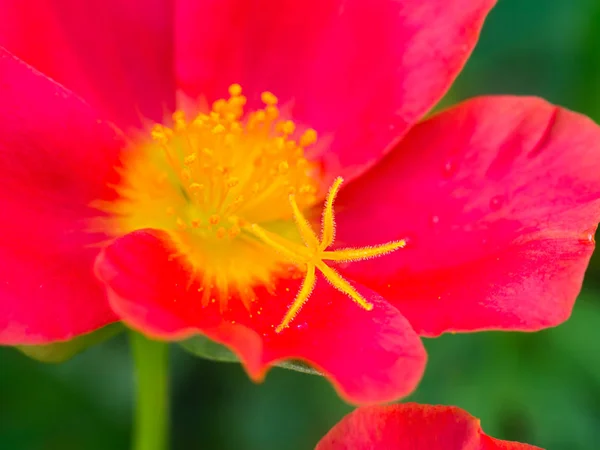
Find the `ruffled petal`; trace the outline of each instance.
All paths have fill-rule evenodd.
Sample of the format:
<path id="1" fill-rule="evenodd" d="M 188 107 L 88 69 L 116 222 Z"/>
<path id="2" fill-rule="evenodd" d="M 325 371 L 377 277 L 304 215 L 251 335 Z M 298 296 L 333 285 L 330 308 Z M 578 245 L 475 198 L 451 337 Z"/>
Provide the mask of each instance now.
<path id="1" fill-rule="evenodd" d="M 116 122 L 125 130 L 130 126 L 138 127 L 143 119 L 162 120 L 166 112 L 173 110 L 175 93 L 173 66 L 173 2 L 169 0 L 130 1 L 108 0 L 100 2 L 72 0 L 0 0 L 0 44 L 23 60 L 84 98 L 106 117 Z"/>
<path id="2" fill-rule="evenodd" d="M 93 200 L 110 196 L 106 182 L 116 175 L 113 168 L 123 144 L 110 125 L 99 120 L 95 112 L 78 98 L 0 48 L 0 208 L 2 215 L 0 238 L 0 344 L 37 344 L 66 339 L 94 330 L 116 319 L 108 306 L 103 289 L 93 275 L 93 262 L 98 250 L 94 245 L 105 239 L 102 235 L 88 231 L 92 218 L 98 214 L 89 205 Z"/>
<path id="3" fill-rule="evenodd" d="M 328 173 L 350 177 L 376 161 L 421 117 L 440 99 L 464 64 L 476 42 L 484 19 L 496 0 L 377 0 L 366 2 L 362 0 L 253 1 L 241 0 L 215 0 L 203 1 L 185 0 L 178 3 L 176 14 L 176 69 L 178 86 L 190 97 L 206 96 L 211 102 L 226 94 L 228 83 L 241 83 L 249 97 L 249 106 L 256 105 L 261 92 L 266 90 L 275 93 L 294 120 L 316 129 L 323 138 L 313 157 L 321 157 Z"/>
<path id="4" fill-rule="evenodd" d="M 600 128 L 587 118 L 535 98 L 485 97 L 466 102 L 436 116 L 414 128 L 389 156 L 371 171 L 342 190 L 338 203 L 338 242 L 342 245 L 367 245 L 403 238 L 408 240 L 406 248 L 383 258 L 353 264 L 345 270 L 348 275 L 391 301 L 405 315 L 420 335 L 436 335 L 446 331 L 470 331 L 486 329 L 536 330 L 558 324 L 567 319 L 580 288 L 587 264 L 594 248 L 594 234 L 600 215 Z"/>
<path id="5" fill-rule="evenodd" d="M 198 280 L 201 274 L 193 273 L 183 257 L 177 255 L 167 235 L 157 231 L 141 230 L 122 237 L 106 248 L 97 259 L 96 270 L 99 277 L 108 286 L 110 302 L 116 313 L 129 325 L 155 338 L 171 340 L 182 339 L 196 333 L 201 333 L 233 350 L 242 361 L 251 377 L 258 380 L 263 378 L 268 368 L 278 362 L 289 358 L 304 360 L 323 372 L 345 398 L 354 403 L 366 403 L 392 400 L 407 394 L 414 389 L 424 370 L 426 356 L 420 340 L 397 310 L 369 290 L 356 286 L 376 307 L 370 312 L 362 310 L 344 295 L 332 288 L 324 280 L 318 280 L 316 289 L 291 326 L 280 333 L 275 333 L 275 327 L 280 323 L 300 284 L 298 278 L 280 279 L 271 289 L 260 288 L 255 291 L 257 300 L 245 307 L 234 293 L 226 306 L 208 296 L 203 303 L 203 290 Z"/>
<path id="6" fill-rule="evenodd" d="M 453 406 L 436 406 L 407 403 L 387 406 L 362 407 L 352 412 L 335 425 L 316 447 L 316 450 L 487 450 L 542 450 L 537 447 L 525 444 L 500 440 L 489 437 L 481 429 L 480 422 L 465 411 Z"/>

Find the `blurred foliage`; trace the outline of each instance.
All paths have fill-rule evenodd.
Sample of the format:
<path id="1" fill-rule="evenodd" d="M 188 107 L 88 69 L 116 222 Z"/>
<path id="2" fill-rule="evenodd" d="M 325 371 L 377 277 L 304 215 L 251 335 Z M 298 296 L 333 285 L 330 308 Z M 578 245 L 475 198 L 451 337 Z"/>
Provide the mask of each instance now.
<path id="1" fill-rule="evenodd" d="M 600 291 L 600 257 L 595 256 L 589 271 L 585 286 L 571 319 L 563 326 L 535 334 L 483 333 L 468 335 L 451 335 L 425 341 L 431 358 L 425 378 L 411 400 L 430 403 L 457 404 L 481 419 L 485 430 L 496 437 L 526 441 L 553 450 L 596 450 L 600 441 Z M 173 445 L 174 450 L 206 449 L 225 450 L 304 450 L 313 448 L 317 440 L 351 408 L 343 403 L 323 378 L 275 368 L 261 386 L 251 383 L 239 365 L 197 359 L 173 345 L 172 359 Z M 471 96 L 489 93 L 537 95 L 600 120 L 600 3 L 596 0 L 500 0 L 485 26 L 478 49 L 443 104 L 448 105 Z M 31 360 L 13 349 L 0 348 L 0 450 L 124 450 L 128 448 L 132 395 L 132 371 L 127 342 L 122 336 L 92 348 L 61 365 L 45 365 Z"/>
<path id="2" fill-rule="evenodd" d="M 29 357 L 47 363 L 60 363 L 66 361 L 87 348 L 98 344 L 116 335 L 126 329 L 121 323 L 114 323 L 90 333 L 78 336 L 75 338 L 65 342 L 58 342 L 46 345 L 17 346 L 16 348 Z"/>

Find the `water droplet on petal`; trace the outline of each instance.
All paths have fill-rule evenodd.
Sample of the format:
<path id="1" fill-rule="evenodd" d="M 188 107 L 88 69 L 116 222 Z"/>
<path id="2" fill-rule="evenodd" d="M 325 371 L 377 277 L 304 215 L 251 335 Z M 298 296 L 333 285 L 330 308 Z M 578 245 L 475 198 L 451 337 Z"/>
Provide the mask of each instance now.
<path id="1" fill-rule="evenodd" d="M 435 215 L 433 215 L 430 219 L 432 225 L 435 225 L 439 223 L 440 221 L 440 220 L 439 216 Z"/>
<path id="2" fill-rule="evenodd" d="M 308 325 L 306 322 L 302 322 L 297 324 L 293 327 L 298 331 L 303 331 L 307 329 L 308 329 Z"/>
<path id="3" fill-rule="evenodd" d="M 495 211 L 499 210 L 502 206 L 504 202 L 504 198 L 502 196 L 498 195 L 499 196 L 494 196 L 490 201 L 490 208 Z"/>

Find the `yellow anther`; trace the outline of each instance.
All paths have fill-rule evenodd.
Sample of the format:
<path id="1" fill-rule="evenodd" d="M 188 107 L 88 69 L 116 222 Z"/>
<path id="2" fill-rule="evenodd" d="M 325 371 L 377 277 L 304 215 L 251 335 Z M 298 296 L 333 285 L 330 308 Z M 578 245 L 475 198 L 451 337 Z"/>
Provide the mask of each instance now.
<path id="1" fill-rule="evenodd" d="M 281 161 L 278 166 L 278 170 L 280 174 L 284 174 L 288 172 L 289 168 L 289 165 L 287 161 Z"/>
<path id="2" fill-rule="evenodd" d="M 217 225 L 220 221 L 220 216 L 216 214 L 214 214 L 209 217 L 209 223 L 212 225 Z"/>
<path id="3" fill-rule="evenodd" d="M 303 282 L 297 295 L 281 322 L 274 330 L 278 333 L 287 328 L 309 298 L 315 286 L 317 269 L 334 288 L 347 295 L 359 306 L 368 311 L 372 310 L 374 306 L 359 293 L 356 288 L 334 269 L 328 266 L 324 261 L 342 261 L 349 262 L 367 259 L 384 255 L 404 247 L 406 243 L 403 239 L 376 246 L 328 251 L 324 251 L 334 242 L 335 232 L 334 201 L 343 179 L 338 176 L 330 189 L 325 204 L 322 220 L 320 241 L 310 224 L 299 208 L 294 195 L 289 196 L 290 204 L 301 237 L 304 242 L 304 246 L 286 240 L 265 230 L 256 224 L 252 224 L 248 230 L 270 247 L 292 261 L 301 266 L 306 266 L 306 271 Z"/>
<path id="4" fill-rule="evenodd" d="M 270 92 L 266 91 L 261 94 L 261 101 L 266 105 L 275 105 L 279 102 L 276 96 Z"/>
<path id="5" fill-rule="evenodd" d="M 236 237 L 241 233 L 241 229 L 236 225 L 234 225 L 233 227 L 229 229 L 229 235 L 231 238 L 235 238 Z"/>
<path id="6" fill-rule="evenodd" d="M 284 150 L 285 148 L 286 142 L 286 138 L 284 137 L 276 137 L 274 141 L 278 150 Z"/>
<path id="7" fill-rule="evenodd" d="M 169 136 L 172 134 L 168 128 L 166 128 L 159 124 L 155 124 L 157 125 L 154 125 L 151 131 L 151 138 L 161 143 L 167 143 L 169 139 Z"/>
<path id="8" fill-rule="evenodd" d="M 242 88 L 240 84 L 234 83 L 229 86 L 228 91 L 230 96 L 235 97 L 240 96 L 242 92 Z"/>
<path id="9" fill-rule="evenodd" d="M 226 128 L 221 124 L 217 124 L 211 130 L 213 134 L 221 134 L 225 132 L 226 130 Z"/>
<path id="10" fill-rule="evenodd" d="M 178 130 L 182 130 L 186 128 L 187 124 L 186 121 L 185 114 L 183 111 L 180 110 L 176 111 L 171 115 L 175 124 L 175 128 Z"/>
<path id="11" fill-rule="evenodd" d="M 278 131 L 284 134 L 289 135 L 293 134 L 295 130 L 295 124 L 291 121 L 287 120 L 289 121 L 282 122 L 278 124 Z"/>
<path id="12" fill-rule="evenodd" d="M 278 108 L 274 105 L 270 105 L 265 108 L 266 117 L 270 120 L 274 120 L 278 118 L 280 113 Z"/>
<path id="13" fill-rule="evenodd" d="M 204 187 L 202 184 L 196 183 L 194 182 L 189 185 L 189 190 L 194 193 L 196 193 L 201 191 L 205 188 Z"/>
<path id="14" fill-rule="evenodd" d="M 225 112 L 229 106 L 227 101 L 224 99 L 218 99 L 213 103 L 212 110 L 221 113 Z"/>
<path id="15" fill-rule="evenodd" d="M 313 129 L 307 129 L 302 135 L 299 142 L 300 146 L 305 147 L 314 144 L 317 140 L 317 134 L 315 130 Z"/>
<path id="16" fill-rule="evenodd" d="M 236 114 L 237 116 L 241 116 L 242 111 L 243 113 L 243 108 L 247 102 L 247 98 L 243 95 L 238 96 L 230 98 L 229 100 L 229 104 L 235 109 L 236 109 Z"/>
<path id="17" fill-rule="evenodd" d="M 226 229 L 223 227 L 219 227 L 216 232 L 215 234 L 217 238 L 221 239 L 225 237 L 227 233 Z"/>
<path id="18" fill-rule="evenodd" d="M 239 184 L 239 178 L 235 177 L 230 177 L 227 181 L 227 186 L 230 188 L 234 187 Z"/>
<path id="19" fill-rule="evenodd" d="M 192 153 L 184 158 L 184 162 L 186 165 L 190 165 L 194 163 L 197 159 L 197 155 L 196 153 Z"/>
<path id="20" fill-rule="evenodd" d="M 190 221 L 193 228 L 199 228 L 201 224 L 201 223 L 200 219 L 194 219 Z"/>

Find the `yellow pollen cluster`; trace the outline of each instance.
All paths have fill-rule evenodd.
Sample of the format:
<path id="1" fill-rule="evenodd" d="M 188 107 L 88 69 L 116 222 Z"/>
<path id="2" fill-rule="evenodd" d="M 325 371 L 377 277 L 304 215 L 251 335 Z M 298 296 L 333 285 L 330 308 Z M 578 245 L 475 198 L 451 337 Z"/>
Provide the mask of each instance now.
<path id="1" fill-rule="evenodd" d="M 178 229 L 210 230 L 218 238 L 234 238 L 239 235 L 241 227 L 250 222 L 262 222 L 285 218 L 290 212 L 283 209 L 290 193 L 296 195 L 302 207 L 314 204 L 318 188 L 313 175 L 317 167 L 304 157 L 304 149 L 316 142 L 317 134 L 313 129 L 306 130 L 295 139 L 296 123 L 280 118 L 277 98 L 269 91 L 260 95 L 265 107 L 245 115 L 244 106 L 247 100 L 240 85 L 234 84 L 229 87 L 230 98 L 215 100 L 209 113 L 202 113 L 188 120 L 181 110 L 173 114 L 173 127 L 156 124 L 151 133 L 152 138 L 161 148 L 173 173 L 163 174 L 163 178 L 174 176 L 181 189 L 181 193 L 191 207 L 177 209 L 170 206 L 164 212 L 171 217 Z"/>
<path id="2" fill-rule="evenodd" d="M 307 301 L 316 284 L 316 269 L 318 269 L 328 282 L 336 289 L 347 295 L 361 307 L 368 311 L 372 310 L 373 306 L 346 280 L 334 269 L 328 266 L 324 261 L 350 262 L 368 259 L 384 255 L 404 247 L 406 244 L 405 240 L 394 241 L 375 246 L 328 251 L 327 248 L 333 244 L 335 236 L 335 219 L 333 205 L 343 179 L 338 176 L 330 189 L 326 200 L 322 217 L 322 227 L 320 240 L 315 234 L 310 224 L 299 208 L 294 195 L 290 195 L 289 199 L 295 220 L 305 246 L 284 240 L 274 233 L 268 232 L 256 224 L 250 225 L 250 230 L 266 244 L 296 263 L 306 266 L 306 274 L 299 292 L 282 321 L 275 330 L 279 333 L 287 327 L 296 316 Z"/>

